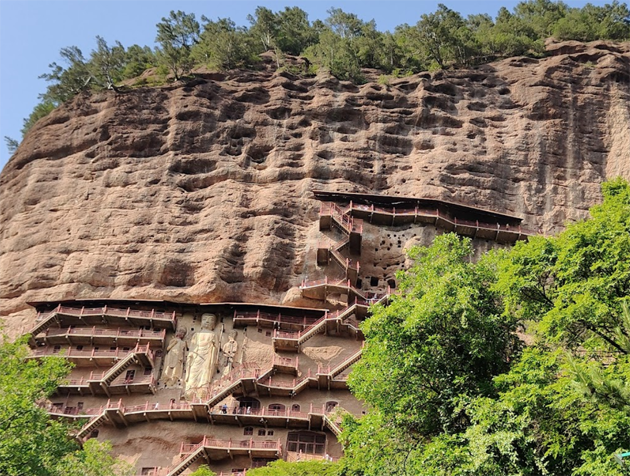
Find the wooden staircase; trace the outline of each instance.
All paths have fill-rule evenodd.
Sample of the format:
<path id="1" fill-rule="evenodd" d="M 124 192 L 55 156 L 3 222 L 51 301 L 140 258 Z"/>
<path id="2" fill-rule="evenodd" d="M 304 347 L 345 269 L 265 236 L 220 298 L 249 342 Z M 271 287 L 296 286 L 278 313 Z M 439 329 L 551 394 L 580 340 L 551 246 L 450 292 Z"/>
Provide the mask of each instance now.
<path id="1" fill-rule="evenodd" d="M 203 443 L 198 449 L 191 453 L 186 457 L 172 469 L 166 474 L 169 476 L 177 476 L 182 473 L 196 461 L 203 456 L 207 458 L 205 447 L 204 448 Z"/>
<path id="2" fill-rule="evenodd" d="M 327 277 L 322 280 L 312 281 L 303 281 L 300 286 L 300 290 L 302 297 L 325 301 L 330 294 L 340 294 L 347 295 L 349 305 L 353 302 L 357 302 L 366 306 L 377 304 L 381 302 L 386 301 L 390 293 L 389 286 L 386 294 L 367 293 L 353 286 L 350 281 L 345 279 L 337 280 L 329 280 Z"/>
<path id="3" fill-rule="evenodd" d="M 33 348 L 36 344 L 34 337 L 46 330 L 54 323 L 58 323 L 57 313 L 61 306 L 60 304 L 56 309 L 47 313 L 42 315 L 38 315 L 38 317 L 36 320 L 36 325 L 31 329 L 30 334 L 29 345 Z"/>
<path id="4" fill-rule="evenodd" d="M 335 422 L 330 419 L 328 415 L 324 415 L 323 420 L 324 418 L 324 425 L 330 429 L 335 436 L 340 436 L 342 431 L 340 427 Z"/>
<path id="5" fill-rule="evenodd" d="M 91 419 L 81 428 L 77 434 L 77 438 L 82 439 L 86 438 L 91 432 L 99 427 L 109 420 L 107 414 L 107 410 L 102 410 L 104 411 Z"/>
<path id="6" fill-rule="evenodd" d="M 347 369 L 361 358 L 363 349 L 362 347 L 359 351 L 333 369 L 330 373 L 330 378 L 334 378 L 340 374 Z"/>
<path id="7" fill-rule="evenodd" d="M 242 384 L 241 379 L 238 379 L 227 386 L 218 391 L 217 393 L 213 394 L 207 402 L 207 407 L 212 407 L 219 403 L 225 398 L 235 392 Z"/>
<path id="8" fill-rule="evenodd" d="M 330 325 L 335 325 L 338 331 L 340 326 L 352 327 L 355 333 L 362 335 L 358 326 L 358 321 L 354 320 L 350 323 L 350 318 L 356 314 L 367 315 L 368 306 L 363 304 L 359 304 L 355 299 L 355 303 L 343 309 L 334 313 L 328 313 L 310 326 L 305 331 L 295 332 L 285 332 L 275 329 L 272 339 L 274 350 L 291 351 L 299 352 L 301 346 L 314 336 L 326 332 Z"/>
<path id="9" fill-rule="evenodd" d="M 362 238 L 363 224 L 362 220 L 354 218 L 348 214 L 352 209 L 343 210 L 331 201 L 327 203 L 322 203 L 320 210 L 320 230 L 327 230 L 334 226 L 339 229 L 342 233 L 348 236 L 350 251 L 360 255 Z"/>
<path id="10" fill-rule="evenodd" d="M 356 220 L 333 203 L 322 204 L 320 211 L 320 230 L 324 230 L 331 229 L 333 226 L 341 231 L 345 239 L 335 243 L 327 241 L 319 244 L 317 252 L 317 261 L 319 265 L 327 265 L 332 261 L 340 267 L 345 274 L 345 278 L 355 285 L 358 279 L 360 267 L 359 262 L 343 256 L 342 252 L 346 249 L 357 254 L 361 254 L 362 231 L 363 227 L 362 220 Z"/>

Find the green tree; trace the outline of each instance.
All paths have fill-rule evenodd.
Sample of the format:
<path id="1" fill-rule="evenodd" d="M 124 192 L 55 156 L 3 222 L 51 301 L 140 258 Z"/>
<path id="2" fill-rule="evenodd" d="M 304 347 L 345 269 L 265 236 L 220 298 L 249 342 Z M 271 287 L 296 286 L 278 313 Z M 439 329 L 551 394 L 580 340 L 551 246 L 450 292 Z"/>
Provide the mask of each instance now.
<path id="1" fill-rule="evenodd" d="M 384 35 L 377 30 L 375 21 L 372 20 L 363 24 L 361 28 L 361 33 L 356 42 L 357 54 L 359 62 L 362 67 L 384 69 L 387 71 L 392 71 L 387 67 L 388 63 L 385 50 Z"/>
<path id="2" fill-rule="evenodd" d="M 158 59 L 161 64 L 168 68 L 176 80 L 180 79 L 192 70 L 193 64 L 191 53 L 191 48 L 198 42 L 200 33 L 200 25 L 196 20 L 194 14 L 187 14 L 182 11 L 171 11 L 169 17 L 163 17 L 161 22 L 156 25 L 158 31 L 156 39 L 160 46 L 158 53 Z"/>
<path id="3" fill-rule="evenodd" d="M 100 442 L 94 439 L 90 439 L 84 443 L 82 451 L 77 451 L 67 455 L 63 458 L 57 466 L 57 471 L 60 475 L 69 476 L 131 476 L 135 474 L 135 469 L 132 465 L 114 457 L 111 455 L 112 445 L 108 442 Z M 206 476 L 214 476 L 213 472 Z"/>
<path id="4" fill-rule="evenodd" d="M 328 10 L 329 15 L 325 21 L 325 25 L 319 35 L 319 43 L 310 47 L 305 51 L 305 55 L 309 57 L 315 62 L 329 69 L 332 74 L 341 79 L 349 79 L 359 83 L 365 80 L 361 72 L 361 64 L 359 55 L 360 47 L 360 40 L 367 25 L 355 15 L 336 8 Z"/>
<path id="5" fill-rule="evenodd" d="M 9 154 L 13 155 L 14 153 L 17 149 L 19 145 L 19 141 L 8 136 L 4 136 L 4 138 Z"/>
<path id="6" fill-rule="evenodd" d="M 145 70 L 158 65 L 157 58 L 154 52 L 147 46 L 142 47 L 138 45 L 132 45 L 125 51 L 125 66 L 121 74 L 121 79 L 127 79 L 139 77 Z"/>
<path id="7" fill-rule="evenodd" d="M 71 46 L 60 49 L 60 55 L 67 66 L 63 67 L 55 62 L 49 65 L 51 71 L 40 76 L 40 77 L 51 83 L 47 88 L 46 92 L 39 97 L 44 100 L 42 101 L 57 105 L 61 104 L 72 98 L 81 91 L 88 89 L 92 79 L 87 62 L 81 50 L 75 46 Z"/>
<path id="8" fill-rule="evenodd" d="M 71 365 L 63 357 L 50 357 L 43 359 L 27 359 L 30 351 L 26 344 L 28 335 L 12 343 L 5 340 L 0 341 L 0 432 L 0 474 L 10 476 L 129 476 L 134 472 L 129 465 L 110 456 L 111 445 L 90 440 L 81 449 L 76 441 L 70 437 L 70 427 L 60 421 L 51 420 L 45 410 L 41 407 L 69 372 Z"/>
<path id="9" fill-rule="evenodd" d="M 283 52 L 293 55 L 299 55 L 310 46 L 318 42 L 318 29 L 311 25 L 308 19 L 308 14 L 303 10 L 298 7 L 285 7 L 285 9 L 277 13 L 278 31 L 278 36 L 277 40 L 278 46 Z"/>
<path id="10" fill-rule="evenodd" d="M 529 0 L 518 3 L 514 9 L 514 16 L 531 30 L 532 39 L 544 40 L 552 36 L 555 25 L 566 15 L 568 8 L 566 4 L 561 1 L 545 0 Z"/>
<path id="11" fill-rule="evenodd" d="M 336 476 L 341 474 L 339 464 L 326 461 L 319 461 L 315 460 L 311 461 L 295 462 L 290 463 L 282 460 L 277 460 L 264 467 L 246 471 L 248 475 L 257 476 Z"/>
<path id="12" fill-rule="evenodd" d="M 487 58 L 518 56 L 530 52 L 541 53 L 545 45 L 541 42 L 537 42 L 535 33 L 522 20 L 518 18 L 503 7 L 498 13 L 496 18 L 496 22 L 492 25 L 486 22 L 480 22 L 474 29 L 476 37 L 481 49 L 481 54 Z"/>
<path id="13" fill-rule="evenodd" d="M 88 69 L 92 78 L 97 85 L 106 89 L 117 89 L 115 83 L 121 80 L 126 61 L 126 54 L 125 49 L 120 42 L 116 41 L 113 46 L 109 46 L 104 38 L 97 36 L 97 49 L 92 51 Z"/>
<path id="14" fill-rule="evenodd" d="M 626 4 L 621 4 L 616 0 L 609 4 L 598 6 L 588 4 L 581 8 L 572 8 L 568 10 L 565 16 L 556 22 L 553 31 L 553 36 L 559 40 L 591 41 L 599 39 L 624 40 L 630 38 L 630 12 Z"/>
<path id="15" fill-rule="evenodd" d="M 396 27 L 392 38 L 395 42 L 395 46 L 391 46 L 398 55 L 397 67 L 409 72 L 415 73 L 426 70 L 428 67 L 427 59 L 424 48 L 418 38 L 418 33 L 416 28 L 407 24 L 403 24 Z"/>
<path id="16" fill-rule="evenodd" d="M 35 402 L 44 402 L 49 395 L 53 393 L 70 368 L 68 363 L 62 358 L 51 358 L 40 361 L 26 359 L 29 352 L 24 338 L 14 343 L 4 342 L 0 343 L 0 414 L 0 474 L 11 476 L 25 475 L 36 476 L 56 475 L 56 464 L 63 456 L 78 449 L 77 443 L 69 438 L 67 427 L 59 422 L 50 420 L 45 410 L 37 406 Z"/>
<path id="17" fill-rule="evenodd" d="M 475 55 L 474 39 L 460 14 L 439 3 L 437 12 L 422 15 L 415 28 L 417 37 L 428 60 L 433 61 L 441 68 L 445 68 L 452 61 L 462 65 L 468 65 L 472 63 L 472 59 Z"/>
<path id="18" fill-rule="evenodd" d="M 363 329 L 367 342 L 362 359 L 356 364 L 348 383 L 356 396 L 370 404 L 370 416 L 349 427 L 349 456 L 356 461 L 369 461 L 376 469 L 365 474 L 400 474 L 406 464 L 406 457 L 420 448 L 425 440 L 442 433 L 453 434 L 465 427 L 467 423 L 458 410 L 462 398 L 495 395 L 492 378 L 508 369 L 509 361 L 517 354 L 519 346 L 515 333 L 516 321 L 503 316 L 500 297 L 493 289 L 497 255 L 490 255 L 476 263 L 471 263 L 472 247 L 469 239 L 461 239 L 453 234 L 438 236 L 431 247 L 414 249 L 409 253 L 415 264 L 400 277 L 400 292 L 387 307 L 376 307 L 371 318 L 364 323 Z M 376 453 L 389 454 L 387 447 L 391 444 L 395 448 L 406 448 L 401 458 L 378 460 Z M 360 444 L 370 433 L 374 433 L 369 446 Z"/>
<path id="19" fill-rule="evenodd" d="M 621 476 L 622 470 L 614 461 L 613 454 L 630 449 L 630 316 L 627 303 L 630 250 L 628 240 L 630 221 L 630 187 L 621 179 L 603 185 L 604 202 L 591 209 L 591 218 L 571 225 L 557 237 L 533 239 L 517 246 L 499 262 L 499 276 L 493 289 L 503 295 L 508 317 L 515 314 L 530 322 L 530 331 L 535 328 L 537 341 L 511 362 L 510 370 L 494 378 L 495 395 L 463 396 L 458 409 L 460 417 L 468 423 L 456 433 L 443 432 L 424 442 L 412 457 L 413 474 L 450 475 L 469 474 L 495 476 L 546 474 L 603 475 Z"/>
<path id="20" fill-rule="evenodd" d="M 603 203 L 590 209 L 591 218 L 568 227 L 566 231 L 553 238 L 535 237 L 525 244 L 519 244 L 514 248 L 510 260 L 503 263 L 498 287 L 505 296 L 510 311 L 518 314 L 522 319 L 536 321 L 540 333 L 552 342 L 561 343 L 571 349 L 582 347 L 596 347 L 602 350 L 627 354 L 617 334 L 623 315 L 622 304 L 627 301 L 630 288 L 630 188 L 625 181 L 619 179 L 603 184 Z"/>
<path id="21" fill-rule="evenodd" d="M 204 16 L 202 20 L 204 24 L 204 29 L 199 42 L 193 49 L 193 56 L 197 62 L 213 68 L 229 70 L 238 67 L 243 67 L 254 64 L 256 60 L 256 51 L 260 51 L 260 47 L 256 48 L 254 39 L 245 28 L 236 26 L 235 22 L 228 18 L 224 19 L 220 18 L 215 22 Z"/>
<path id="22" fill-rule="evenodd" d="M 277 16 L 268 8 L 258 6 L 255 11 L 254 16 L 250 15 L 247 18 L 251 25 L 249 32 L 260 42 L 263 52 L 274 48 L 277 44 L 277 39 L 279 32 L 279 22 Z"/>
<path id="23" fill-rule="evenodd" d="M 26 134 L 35 124 L 38 120 L 46 116 L 56 108 L 56 103 L 50 100 L 45 100 L 37 104 L 34 108 L 29 117 L 23 120 L 23 126 L 21 130 L 22 136 L 26 135 Z"/>
<path id="24" fill-rule="evenodd" d="M 200 465 L 198 469 L 193 472 L 190 476 L 214 476 L 217 474 L 208 467 L 210 466 L 204 465 Z"/>

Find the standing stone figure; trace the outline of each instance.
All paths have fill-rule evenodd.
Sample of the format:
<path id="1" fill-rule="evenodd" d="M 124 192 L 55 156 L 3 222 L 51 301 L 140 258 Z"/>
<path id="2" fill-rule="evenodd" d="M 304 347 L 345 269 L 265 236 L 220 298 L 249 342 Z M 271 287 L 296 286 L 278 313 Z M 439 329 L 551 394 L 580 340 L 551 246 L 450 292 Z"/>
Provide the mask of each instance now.
<path id="1" fill-rule="evenodd" d="M 218 360 L 218 339 L 214 332 L 217 320 L 215 314 L 202 314 L 201 329 L 192 336 L 189 346 L 189 352 L 187 360 L 185 383 L 185 394 L 187 398 L 202 397 L 204 391 L 216 373 Z"/>
<path id="2" fill-rule="evenodd" d="M 234 360 L 238 349 L 238 343 L 236 342 L 237 330 L 232 330 L 228 335 L 228 341 L 222 347 L 222 351 L 224 355 L 224 367 L 223 374 L 226 375 L 233 369 Z"/>
<path id="3" fill-rule="evenodd" d="M 162 373 L 162 381 L 167 386 L 172 386 L 177 384 L 182 377 L 183 373 L 184 357 L 186 347 L 186 342 L 183 340 L 186 333 L 186 329 L 182 327 L 177 329 L 175 337 L 170 342 L 167 348 L 167 353 L 164 362 L 164 369 Z"/>

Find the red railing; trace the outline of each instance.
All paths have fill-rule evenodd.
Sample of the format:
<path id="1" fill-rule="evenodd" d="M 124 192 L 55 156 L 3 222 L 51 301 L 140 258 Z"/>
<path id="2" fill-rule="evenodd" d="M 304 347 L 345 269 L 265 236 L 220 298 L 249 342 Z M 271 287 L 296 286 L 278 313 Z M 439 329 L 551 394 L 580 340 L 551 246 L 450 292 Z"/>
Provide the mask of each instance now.
<path id="1" fill-rule="evenodd" d="M 316 321 L 307 327 L 303 331 L 293 332 L 289 332 L 274 330 L 274 338 L 282 339 L 299 340 L 301 336 L 302 336 L 310 332 L 322 323 L 328 319 L 333 319 L 334 317 L 327 313 Z"/>
<path id="2" fill-rule="evenodd" d="M 309 369 L 306 375 L 291 381 L 284 381 L 276 379 L 274 380 L 272 376 L 268 377 L 268 379 L 258 382 L 259 385 L 265 387 L 269 387 L 285 389 L 294 389 L 298 386 L 303 382 L 311 378 L 311 370 Z"/>
<path id="3" fill-rule="evenodd" d="M 320 215 L 329 215 L 348 233 L 357 233 L 361 234 L 363 230 L 363 224 L 362 220 L 353 218 L 352 216 L 347 215 L 347 210 L 343 210 L 333 202 L 325 202 L 321 204 L 320 211 Z"/>
<path id="4" fill-rule="evenodd" d="M 61 306 L 59 304 L 55 309 L 46 313 L 40 313 L 39 311 L 36 317 L 36 322 L 44 321 L 49 319 L 55 316 Z"/>
<path id="5" fill-rule="evenodd" d="M 303 288 L 308 287 L 312 287 L 324 285 L 337 286 L 348 286 L 353 287 L 349 285 L 348 280 L 344 278 L 337 280 L 329 280 L 327 276 L 325 278 L 311 281 L 303 280 L 301 286 Z"/>
<path id="6" fill-rule="evenodd" d="M 151 402 L 147 401 L 144 405 L 136 405 L 128 407 L 124 407 L 124 413 L 145 412 L 152 411 L 175 410 L 191 410 L 191 405 L 186 402 L 175 403 L 177 402 L 170 402 L 167 404 L 162 404 L 158 402 Z"/>
<path id="7" fill-rule="evenodd" d="M 47 336 L 74 335 L 83 336 L 95 336 L 118 337 L 151 338 L 165 338 L 166 329 L 158 330 L 132 329 L 116 328 L 117 329 L 107 328 L 98 328 L 94 326 L 92 327 L 71 327 L 58 329 L 52 328 L 48 328 L 45 334 Z"/>
<path id="8" fill-rule="evenodd" d="M 287 316 L 280 313 L 276 314 L 274 313 L 270 313 L 258 310 L 259 311 L 234 311 L 234 317 L 235 321 L 246 319 L 252 319 L 261 320 L 269 322 L 275 322 L 291 324 L 296 324 L 306 326 L 311 324 L 316 318 L 307 317 Z"/>
<path id="9" fill-rule="evenodd" d="M 363 342 L 361 349 L 357 352 L 353 354 L 333 367 L 331 365 L 325 366 L 321 364 L 318 364 L 317 374 L 328 375 L 337 370 L 347 365 L 349 366 L 351 365 L 359 359 L 365 342 Z M 340 373 L 347 369 L 342 369 L 339 373 Z"/>
<path id="10" fill-rule="evenodd" d="M 262 369 L 258 367 L 254 368 L 249 368 L 242 366 L 233 370 L 227 375 L 209 385 L 206 392 L 207 397 L 203 400 L 208 400 L 224 391 L 229 387 L 242 379 L 256 379 L 260 374 L 261 376 Z M 195 399 L 195 403 L 204 403 L 199 399 Z"/>
<path id="11" fill-rule="evenodd" d="M 151 375 L 145 375 L 135 376 L 129 379 L 122 375 L 113 380 L 109 385 L 110 386 L 140 385 L 144 385 L 155 386 L 156 382 L 155 378 L 152 373 Z"/>
<path id="12" fill-rule="evenodd" d="M 298 365 L 298 356 L 294 359 L 289 358 L 285 357 L 281 357 L 274 353 L 272 359 L 272 366 L 274 366 L 293 367 L 297 369 Z"/>
<path id="13" fill-rule="evenodd" d="M 169 313 L 161 311 L 150 310 L 136 310 L 129 308 L 113 308 L 108 306 L 91 308 L 86 308 L 84 307 L 78 308 L 70 306 L 64 306 L 60 305 L 54 312 L 56 313 L 81 317 L 83 316 L 106 315 L 117 317 L 127 317 L 140 318 L 154 320 L 164 320 L 172 322 L 176 322 L 176 312 Z"/>
<path id="14" fill-rule="evenodd" d="M 391 215 L 394 217 L 399 216 L 424 216 L 437 217 L 450 223 L 455 226 L 464 226 L 479 229 L 509 233 L 515 235 L 525 235 L 530 236 L 538 234 L 534 231 L 523 227 L 521 225 L 513 226 L 496 223 L 481 222 L 477 220 L 467 220 L 456 217 L 437 209 L 429 209 L 417 207 L 413 208 L 379 207 L 351 203 L 346 209 L 346 213 L 356 210 L 373 213 Z"/>
<path id="15" fill-rule="evenodd" d="M 277 441 L 254 441 L 253 438 L 242 440 L 233 441 L 232 439 L 226 440 L 211 439 L 205 436 L 201 442 L 194 444 L 190 444 L 182 443 L 180 449 L 180 457 L 183 462 L 190 454 L 195 452 L 201 447 L 226 449 L 235 448 L 264 449 L 276 449 L 278 453 L 281 453 L 281 448 L 282 448 L 280 439 Z"/>
<path id="16" fill-rule="evenodd" d="M 144 346 L 135 345 L 137 346 L 134 348 L 126 349 L 122 348 L 98 350 L 94 349 L 89 350 L 78 350 L 70 346 L 66 349 L 58 349 L 49 346 L 44 348 L 36 349 L 33 351 L 32 356 L 50 356 L 73 357 L 78 357 L 93 358 L 97 357 L 112 358 L 118 358 L 125 357 L 132 353 L 146 353 L 153 359 L 153 352 L 150 348 L 148 343 Z"/>
<path id="17" fill-rule="evenodd" d="M 274 329 L 274 338 L 287 339 L 299 339 L 302 333 L 301 331 L 296 332 L 292 332 L 280 331 L 276 329 L 275 331 Z"/>
<path id="18" fill-rule="evenodd" d="M 350 281 L 346 279 L 342 279 L 338 281 L 329 281 L 327 277 L 323 279 L 311 281 L 303 280 L 299 288 L 310 288 L 324 285 L 328 286 L 343 287 L 351 291 L 356 295 L 355 300 L 356 304 L 369 305 L 374 304 L 391 294 L 391 288 L 388 286 L 387 292 L 383 294 L 369 292 L 365 293 L 361 290 L 351 285 Z"/>

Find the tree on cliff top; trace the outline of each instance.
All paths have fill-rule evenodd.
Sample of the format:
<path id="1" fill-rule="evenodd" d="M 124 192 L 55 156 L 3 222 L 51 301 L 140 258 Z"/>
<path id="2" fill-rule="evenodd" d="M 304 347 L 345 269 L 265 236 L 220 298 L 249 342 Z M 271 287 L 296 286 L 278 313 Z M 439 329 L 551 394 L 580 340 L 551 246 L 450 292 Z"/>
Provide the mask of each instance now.
<path id="1" fill-rule="evenodd" d="M 440 4 L 435 12 L 422 15 L 416 25 L 400 24 L 393 33 L 377 31 L 375 21 L 364 22 L 354 14 L 331 8 L 326 24 L 318 20 L 309 22 L 307 13 L 296 6 L 275 13 L 264 7 L 258 7 L 252 16 L 248 16 L 250 27 L 236 25 L 229 17 L 206 23 L 205 33 L 200 33 L 200 26 L 193 14 L 172 11 L 157 24 L 156 53 L 148 46 L 133 45 L 126 52 L 117 41 L 114 46 L 98 45 L 91 58 L 85 59 L 78 48 L 73 46 L 61 49 L 61 55 L 67 67 L 51 63 L 52 71 L 41 76 L 51 82 L 34 111 L 24 122 L 23 134 L 40 118 L 81 91 L 97 87 L 113 88 L 115 76 L 121 80 L 135 78 L 159 63 L 164 74 L 171 72 L 176 80 L 187 75 L 196 66 L 202 65 L 224 69 L 240 67 L 254 67 L 258 64 L 257 55 L 271 48 L 276 49 L 278 59 L 284 54 L 304 55 L 340 78 L 362 83 L 365 79 L 360 68 L 373 68 L 398 75 L 440 68 L 469 67 L 503 57 L 522 55 L 544 56 L 544 42 L 550 35 L 557 39 L 589 41 L 599 39 L 622 41 L 630 39 L 630 12 L 626 4 L 616 0 L 602 6 L 587 4 L 581 8 L 571 8 L 561 1 L 543 0 L 527 0 L 519 3 L 511 12 L 503 6 L 493 18 L 488 14 L 464 16 Z M 107 68 L 114 63 L 117 75 L 103 74 L 103 64 Z M 146 81 L 139 80 L 136 85 L 145 85 Z"/>
<path id="2" fill-rule="evenodd" d="M 187 14 L 182 11 L 171 11 L 168 17 L 163 17 L 161 22 L 156 25 L 158 32 L 157 31 L 156 41 L 160 46 L 158 57 L 161 63 L 171 71 L 177 80 L 189 73 L 193 66 L 193 61 L 191 55 L 191 48 L 199 41 L 200 31 L 200 25 L 196 20 L 194 14 Z"/>

